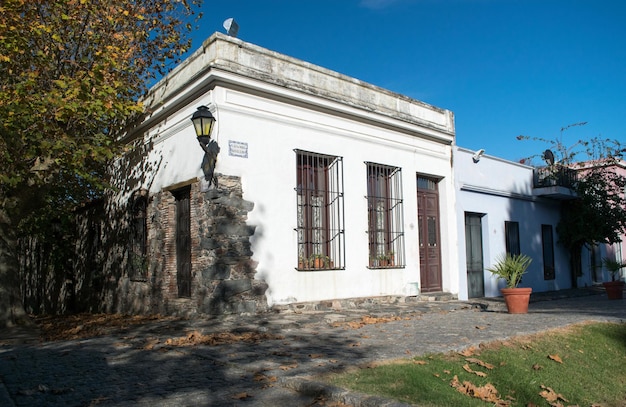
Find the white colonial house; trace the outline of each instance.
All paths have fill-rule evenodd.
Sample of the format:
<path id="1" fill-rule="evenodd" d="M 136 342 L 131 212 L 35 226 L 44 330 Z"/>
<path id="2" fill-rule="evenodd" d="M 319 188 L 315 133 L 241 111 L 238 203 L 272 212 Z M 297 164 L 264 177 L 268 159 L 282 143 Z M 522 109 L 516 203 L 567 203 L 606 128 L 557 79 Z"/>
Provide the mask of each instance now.
<path id="1" fill-rule="evenodd" d="M 110 310 L 134 312 L 173 312 L 179 308 L 203 313 L 252 312 L 272 305 L 363 297 L 400 296 L 438 292 L 459 293 L 458 226 L 452 159 L 455 137 L 453 113 L 410 98 L 216 32 L 184 62 L 152 88 L 145 102 L 148 115 L 128 133 L 127 142 L 134 147 L 115 168 L 118 191 L 108 208 L 110 215 L 125 211 L 120 224 L 127 223 L 131 241 L 127 248 L 117 247 L 119 274 L 103 276 L 109 291 L 104 295 Z M 216 120 L 210 138 L 220 146 L 212 180 L 210 152 L 205 157 L 190 118 L 205 105 Z"/>

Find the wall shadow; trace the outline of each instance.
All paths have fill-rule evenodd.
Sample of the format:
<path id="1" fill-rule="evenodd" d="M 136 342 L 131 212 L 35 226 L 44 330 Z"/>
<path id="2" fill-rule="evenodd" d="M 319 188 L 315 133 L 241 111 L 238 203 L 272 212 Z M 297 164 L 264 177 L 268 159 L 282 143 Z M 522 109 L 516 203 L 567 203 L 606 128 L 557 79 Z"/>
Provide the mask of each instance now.
<path id="1" fill-rule="evenodd" d="M 3 362 L 0 366 L 0 374 L 16 406 L 44 405 L 48 406 L 133 405 L 244 405 L 261 400 L 268 405 L 293 405 L 293 394 L 279 387 L 278 378 L 300 375 L 318 375 L 355 365 L 367 358 L 368 352 L 355 345 L 355 341 L 340 332 L 323 334 L 314 331 L 287 333 L 280 327 L 259 325 L 257 332 L 280 337 L 252 343 L 237 342 L 214 346 L 168 346 L 165 339 L 185 336 L 192 328 L 188 322 L 173 322 L 161 325 L 147 325 L 128 329 L 119 334 L 85 340 L 50 342 L 37 345 L 22 345 L 0 348 Z M 234 333 L 252 332 L 246 328 L 234 328 L 229 332 Z"/>

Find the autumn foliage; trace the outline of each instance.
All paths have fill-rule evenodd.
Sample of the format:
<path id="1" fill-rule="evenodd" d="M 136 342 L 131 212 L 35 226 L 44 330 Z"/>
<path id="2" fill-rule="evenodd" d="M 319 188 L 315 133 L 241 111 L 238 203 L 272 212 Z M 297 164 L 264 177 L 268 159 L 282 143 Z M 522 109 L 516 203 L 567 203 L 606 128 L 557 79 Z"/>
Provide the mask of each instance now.
<path id="1" fill-rule="evenodd" d="M 149 80 L 165 72 L 191 45 L 185 34 L 192 26 L 183 23 L 194 10 L 187 0 L 174 2 L 130 0 L 82 0 L 40 1 L 6 0 L 0 7 L 0 118 L 3 124 L 0 134 L 0 159 L 3 163 L 0 173 L 1 193 L 5 196 L 24 186 L 33 187 L 54 184 L 80 186 L 86 182 L 99 183 L 99 165 L 111 158 L 116 151 L 116 140 L 128 120 L 143 111 L 139 98 L 145 92 Z"/>
<path id="2" fill-rule="evenodd" d="M 188 36 L 195 11 L 201 0 L 164 1 L 160 0 L 3 0 L 0 5 L 0 141 L 0 326 L 27 321 L 20 303 L 17 252 L 19 238 L 39 233 L 41 241 L 54 240 L 52 230 L 58 235 L 70 230 L 59 230 L 77 206 L 99 196 L 106 187 L 107 163 L 121 151 L 125 126 L 143 113 L 141 100 L 150 82 L 172 68 L 191 46 Z"/>

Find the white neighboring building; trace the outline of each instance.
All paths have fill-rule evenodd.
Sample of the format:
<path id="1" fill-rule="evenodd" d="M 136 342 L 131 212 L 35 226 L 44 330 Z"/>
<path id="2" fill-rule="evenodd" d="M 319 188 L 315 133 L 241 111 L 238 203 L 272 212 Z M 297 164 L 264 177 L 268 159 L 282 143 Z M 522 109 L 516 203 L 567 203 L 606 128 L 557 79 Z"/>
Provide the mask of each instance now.
<path id="1" fill-rule="evenodd" d="M 137 230 L 144 230 L 131 242 L 125 272 L 108 278 L 116 290 L 109 308 L 124 312 L 173 311 L 178 307 L 210 313 L 253 310 L 254 306 L 242 306 L 238 294 L 256 290 L 257 300 L 264 295 L 268 305 L 359 297 L 415 295 L 430 292 L 458 293 L 459 282 L 458 235 L 452 162 L 455 135 L 453 113 L 337 73 L 218 33 L 206 40 L 203 46 L 152 88 L 146 104 L 149 114 L 127 137 L 136 149 L 118 168 L 119 204 L 133 202 L 133 217 Z M 221 148 L 217 161 L 218 187 L 206 185 L 200 165 L 204 157 L 190 119 L 199 106 L 208 106 L 217 120 L 212 136 Z M 230 233 L 221 213 L 228 212 L 228 197 L 239 196 L 237 218 L 247 226 Z M 233 247 L 244 247 L 233 256 Z"/>
<path id="2" fill-rule="evenodd" d="M 505 282 L 496 280 L 486 269 L 496 263 L 496 258 L 506 252 L 523 253 L 530 256 L 533 260 L 520 286 L 533 288 L 534 292 L 561 290 L 572 287 L 568 252 L 559 244 L 556 229 L 560 216 L 560 204 L 563 199 L 573 199 L 570 189 L 557 186 L 534 188 L 533 167 L 501 159 L 459 147 L 454 148 L 454 170 L 457 193 L 457 209 L 459 245 L 459 299 L 499 296 Z M 576 281 L 579 287 L 589 286 L 593 284 L 591 273 L 587 272 Z"/>

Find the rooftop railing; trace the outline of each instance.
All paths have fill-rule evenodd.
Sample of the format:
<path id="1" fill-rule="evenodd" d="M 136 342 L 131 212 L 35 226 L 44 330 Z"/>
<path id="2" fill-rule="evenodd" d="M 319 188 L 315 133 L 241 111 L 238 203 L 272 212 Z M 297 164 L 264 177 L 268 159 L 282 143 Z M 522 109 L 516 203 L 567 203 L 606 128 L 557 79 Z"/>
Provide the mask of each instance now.
<path id="1" fill-rule="evenodd" d="M 574 187 L 577 180 L 577 171 L 567 167 L 555 165 L 547 167 L 534 168 L 534 178 L 533 183 L 534 188 L 539 188 L 555 186 L 559 186 L 572 189 Z"/>

